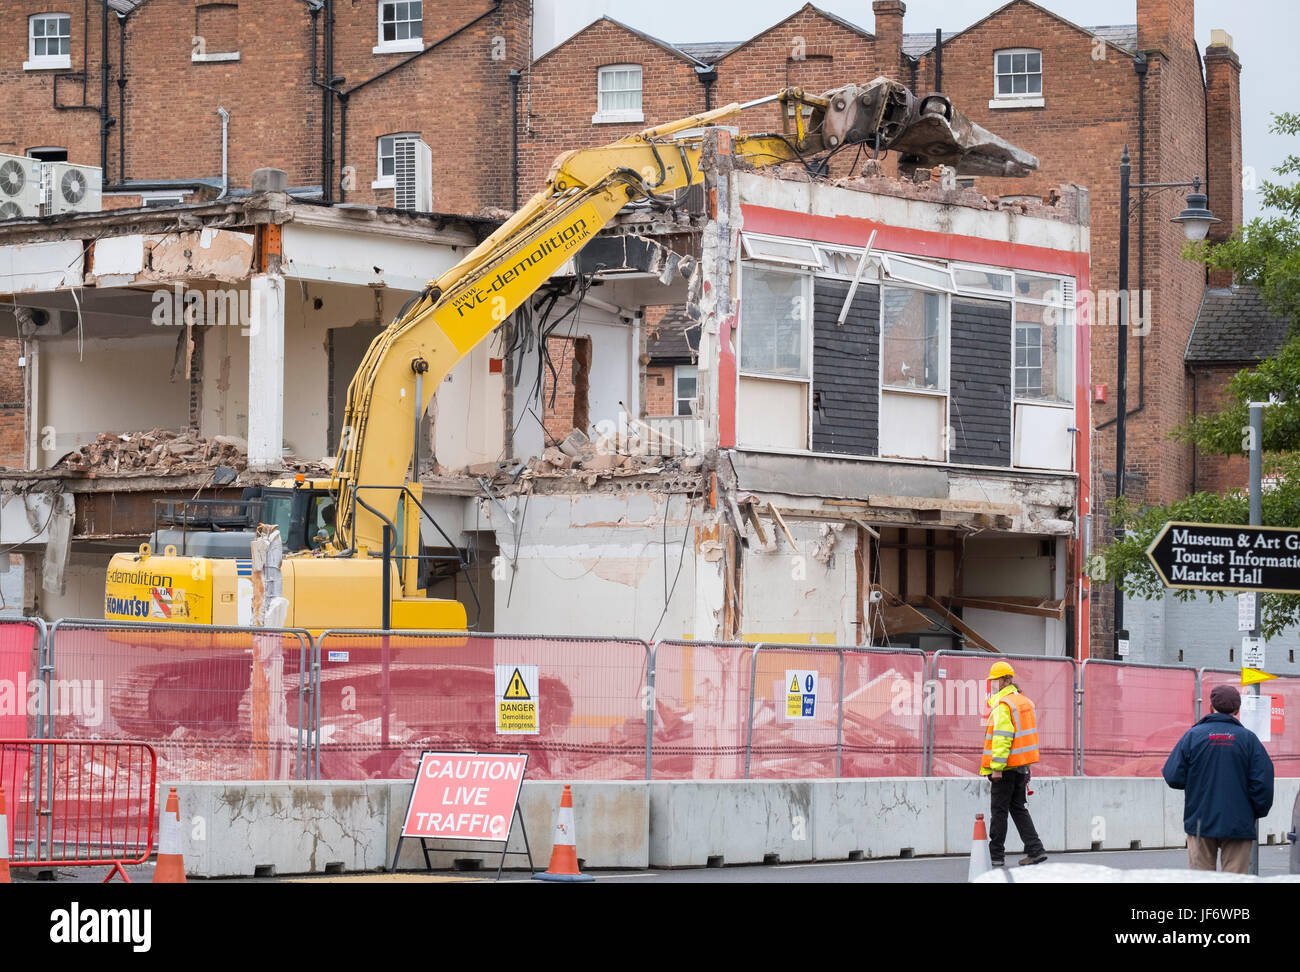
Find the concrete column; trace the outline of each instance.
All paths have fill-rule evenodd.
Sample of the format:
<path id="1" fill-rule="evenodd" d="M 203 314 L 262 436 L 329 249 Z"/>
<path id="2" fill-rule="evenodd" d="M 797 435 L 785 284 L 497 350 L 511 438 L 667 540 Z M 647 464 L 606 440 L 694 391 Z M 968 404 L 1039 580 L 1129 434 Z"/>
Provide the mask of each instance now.
<path id="1" fill-rule="evenodd" d="M 254 274 L 250 279 L 249 311 L 250 315 L 249 340 L 248 456 L 250 469 L 278 469 L 282 462 L 284 384 L 284 279 L 282 274 Z"/>

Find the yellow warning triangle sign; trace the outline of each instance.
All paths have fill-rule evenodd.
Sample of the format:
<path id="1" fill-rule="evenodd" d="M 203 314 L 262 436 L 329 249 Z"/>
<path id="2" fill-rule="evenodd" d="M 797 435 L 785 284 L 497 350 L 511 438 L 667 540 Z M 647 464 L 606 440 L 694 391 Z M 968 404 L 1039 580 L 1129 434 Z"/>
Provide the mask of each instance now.
<path id="1" fill-rule="evenodd" d="M 1246 686 L 1278 678 L 1278 676 L 1268 673 L 1258 669 L 1242 667 L 1241 676 L 1241 685 Z"/>
<path id="2" fill-rule="evenodd" d="M 527 689 L 518 667 L 516 667 L 512 675 L 507 688 L 502 699 L 513 700 L 529 700 L 531 697 Z"/>
<path id="3" fill-rule="evenodd" d="M 800 690 L 799 681 L 797 676 L 793 676 L 791 685 L 788 691 L 792 694 L 799 694 Z"/>

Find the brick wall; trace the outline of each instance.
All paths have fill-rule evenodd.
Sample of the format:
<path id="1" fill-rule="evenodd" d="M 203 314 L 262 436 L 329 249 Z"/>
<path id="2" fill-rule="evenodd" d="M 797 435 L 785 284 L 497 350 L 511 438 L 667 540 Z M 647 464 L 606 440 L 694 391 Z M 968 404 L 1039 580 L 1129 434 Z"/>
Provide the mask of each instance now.
<path id="1" fill-rule="evenodd" d="M 19 468 L 25 467 L 25 438 L 24 383 L 23 372 L 17 365 L 22 349 L 21 341 L 15 338 L 0 339 L 0 466 Z"/>
<path id="2" fill-rule="evenodd" d="M 99 76 L 101 27 L 98 4 L 52 4 L 44 0 L 9 0 L 0 21 L 0 91 L 4 99 L 3 123 L 0 127 L 0 153 L 20 155 L 35 147 L 66 147 L 70 163 L 100 165 L 99 120 L 100 80 Z M 29 55 L 29 16 L 56 11 L 70 13 L 70 68 L 25 70 L 23 66 Z M 110 24 L 110 44 L 116 40 Z"/>
<path id="3" fill-rule="evenodd" d="M 1197 491 L 1220 493 L 1234 489 L 1247 489 L 1249 482 L 1249 461 L 1246 455 L 1220 456 L 1195 450 L 1194 487 Z M 1246 365 L 1236 364 L 1189 366 L 1189 376 L 1192 382 L 1198 414 L 1213 413 L 1231 402 L 1227 386 L 1232 377 Z"/>
<path id="4" fill-rule="evenodd" d="M 646 379 L 644 403 L 644 415 L 650 417 L 660 417 L 675 415 L 675 370 L 673 366 L 647 366 L 646 371 Z"/>
<path id="5" fill-rule="evenodd" d="M 109 134 L 106 182 L 221 176 L 221 121 L 217 107 L 229 111 L 229 173 L 232 187 L 249 187 L 252 170 L 269 165 L 286 170 L 290 186 L 318 185 L 322 179 L 322 90 L 312 85 L 313 22 L 307 3 L 245 0 L 241 3 L 197 4 L 192 0 L 149 0 L 122 22 L 109 16 L 110 116 L 118 121 Z M 510 164 L 509 70 L 528 71 L 528 0 L 448 0 L 423 3 L 423 43 L 451 39 L 402 67 L 397 66 L 412 54 L 373 53 L 378 40 L 377 0 L 339 0 L 335 4 L 335 72 L 346 91 L 394 67 L 393 72 L 361 88 L 348 99 L 346 144 L 335 144 L 335 178 L 350 177 L 345 201 L 392 206 L 392 188 L 372 189 L 377 167 L 376 136 L 399 132 L 418 133 L 433 149 L 434 210 L 466 214 L 509 204 Z M 100 27 L 96 2 L 85 19 L 78 3 L 72 18 L 71 69 L 56 71 L 23 71 L 27 47 L 27 15 L 51 10 L 49 3 L 12 0 L 18 11 L 0 20 L 0 90 L 8 102 L 0 152 L 19 154 L 34 146 L 68 147 L 70 162 L 99 165 Z M 119 39 L 125 29 L 125 113 L 118 119 Z M 195 52 L 224 53 L 232 45 L 238 48 L 239 61 L 193 61 Z M 318 73 L 324 70 L 324 14 L 316 21 Z M 335 143 L 342 143 L 342 110 L 335 105 Z M 77 109 L 56 111 L 51 108 L 56 74 L 59 102 Z M 125 134 L 125 161 L 119 157 L 119 132 Z"/>
<path id="6" fill-rule="evenodd" d="M 543 421 L 548 445 L 563 441 L 574 428 L 574 358 L 575 342 L 570 338 L 551 336 L 546 343 L 555 374 L 548 368 L 543 367 Z"/>

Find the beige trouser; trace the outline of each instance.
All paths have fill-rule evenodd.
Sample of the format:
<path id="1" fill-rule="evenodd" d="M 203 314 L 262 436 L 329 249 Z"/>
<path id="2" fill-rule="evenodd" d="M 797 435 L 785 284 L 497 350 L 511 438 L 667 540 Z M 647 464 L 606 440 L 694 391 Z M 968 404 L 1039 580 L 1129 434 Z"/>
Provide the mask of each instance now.
<path id="1" fill-rule="evenodd" d="M 1187 834 L 1187 844 L 1190 869 L 1214 871 L 1220 854 L 1222 854 L 1222 871 L 1227 872 L 1245 874 L 1249 872 L 1252 839 L 1226 839 L 1202 838 Z"/>

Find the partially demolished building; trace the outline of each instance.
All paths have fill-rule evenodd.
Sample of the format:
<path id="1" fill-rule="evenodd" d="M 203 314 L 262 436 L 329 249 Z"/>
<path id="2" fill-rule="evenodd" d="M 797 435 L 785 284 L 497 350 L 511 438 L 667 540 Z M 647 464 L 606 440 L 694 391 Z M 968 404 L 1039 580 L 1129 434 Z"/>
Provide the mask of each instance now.
<path id="1" fill-rule="evenodd" d="M 711 132 L 704 192 L 679 209 L 629 210 L 455 370 L 437 394 L 423 438 L 425 499 L 456 550 L 435 534 L 424 539 L 449 557 L 432 592 L 461 598 L 479 630 L 944 647 L 995 647 L 1003 651 L 1087 655 L 1087 582 L 1081 572 L 1088 494 L 1088 321 L 1075 318 L 1075 290 L 1089 286 L 1087 192 L 1066 186 L 1048 202 L 992 203 L 937 171 L 904 181 L 877 174 L 845 180 L 748 171 L 731 157 L 725 128 Z M 329 469 L 348 381 L 370 339 L 412 294 L 490 231 L 490 221 L 333 208 L 292 200 L 272 171 L 244 199 L 0 226 L 0 265 L 13 283 L 23 351 L 29 446 L 25 470 L 4 471 L 4 542 L 26 552 L 25 607 L 49 616 L 100 616 L 108 551 L 134 547 L 151 532 L 153 499 L 229 495 L 279 472 Z M 649 417 L 646 309 L 667 307 L 699 329 L 690 389 L 670 417 Z"/>

